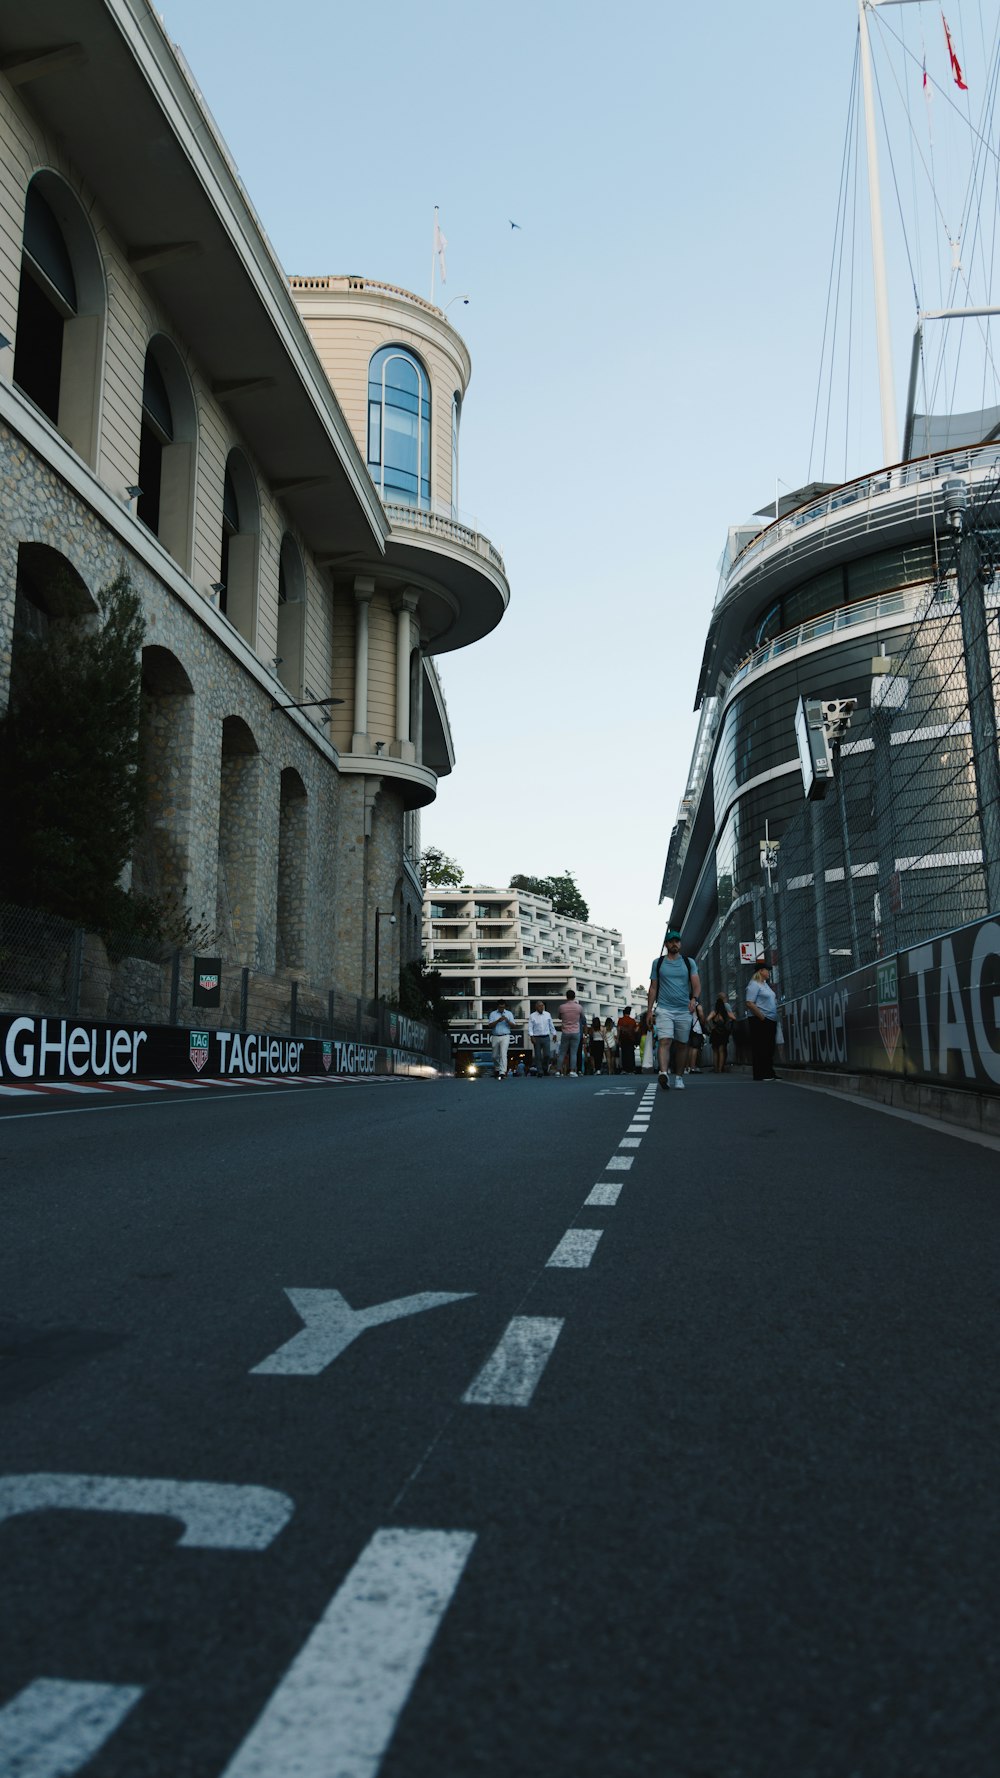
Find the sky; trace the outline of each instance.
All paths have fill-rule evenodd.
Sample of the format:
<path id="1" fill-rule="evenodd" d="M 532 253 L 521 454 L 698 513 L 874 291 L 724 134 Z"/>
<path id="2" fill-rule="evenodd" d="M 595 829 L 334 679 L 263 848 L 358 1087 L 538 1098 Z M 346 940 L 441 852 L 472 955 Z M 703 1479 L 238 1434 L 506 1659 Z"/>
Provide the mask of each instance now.
<path id="1" fill-rule="evenodd" d="M 462 418 L 460 507 L 503 552 L 512 594 L 505 620 L 484 642 L 439 658 L 458 763 L 423 816 L 423 840 L 457 859 L 466 882 L 504 886 L 512 874 L 574 873 L 595 921 L 622 931 L 633 985 L 645 981 L 670 909 L 658 901 L 666 852 L 694 744 L 696 684 L 727 526 L 813 476 L 839 482 L 882 461 L 864 219 L 853 201 L 846 228 L 861 269 L 840 278 L 839 339 L 852 338 L 853 380 L 844 346 L 830 427 L 822 393 L 818 446 L 812 444 L 857 35 L 855 0 L 717 0 L 713 6 L 666 6 L 662 0 L 508 0 L 503 8 L 447 0 L 334 7 L 326 0 L 163 0 L 162 22 L 187 59 L 274 247 L 288 274 L 363 273 L 429 296 L 434 205 L 447 241 L 447 281 L 435 293 L 471 349 L 473 372 Z M 882 184 L 917 184 L 922 129 L 934 135 L 941 186 L 948 180 L 946 128 L 953 100 L 938 6 L 886 7 L 876 27 L 903 73 L 882 72 L 883 107 L 916 106 L 914 141 Z M 897 392 L 904 392 L 913 320 L 910 267 L 889 215 Z M 948 0 L 949 27 L 968 71 L 983 62 L 984 0 Z M 925 306 L 940 299 L 925 240 L 909 241 Z M 931 114 L 919 114 L 923 51 L 937 93 Z"/>

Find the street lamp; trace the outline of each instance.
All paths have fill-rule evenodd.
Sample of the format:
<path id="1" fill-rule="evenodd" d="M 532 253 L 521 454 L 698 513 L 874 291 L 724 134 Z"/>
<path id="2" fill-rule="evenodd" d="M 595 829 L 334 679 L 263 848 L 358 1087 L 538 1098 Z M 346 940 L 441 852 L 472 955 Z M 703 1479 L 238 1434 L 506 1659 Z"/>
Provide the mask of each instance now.
<path id="1" fill-rule="evenodd" d="M 396 914 L 381 910 L 375 910 L 374 975 L 374 998 L 377 1002 L 379 995 L 379 960 L 380 922 L 382 918 L 387 918 L 393 927 L 396 923 Z"/>
<path id="2" fill-rule="evenodd" d="M 468 305 L 470 298 L 468 294 L 462 294 L 451 299 L 444 307 L 443 311 L 446 315 L 449 308 L 457 302 L 461 302 L 465 305 Z"/>

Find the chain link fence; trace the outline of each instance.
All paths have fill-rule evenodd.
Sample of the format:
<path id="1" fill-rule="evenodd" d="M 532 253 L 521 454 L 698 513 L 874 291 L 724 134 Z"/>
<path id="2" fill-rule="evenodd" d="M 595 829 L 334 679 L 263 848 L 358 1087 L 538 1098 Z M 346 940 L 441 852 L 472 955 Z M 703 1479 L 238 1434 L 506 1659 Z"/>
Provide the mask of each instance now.
<path id="1" fill-rule="evenodd" d="M 145 956 L 122 948 L 57 917 L 0 902 L 0 1013 L 89 1019 L 129 1024 L 186 1025 L 207 1029 L 251 1030 L 282 1035 L 415 1049 L 451 1067 L 451 1046 L 447 1034 L 424 1022 L 407 1020 L 383 1001 L 366 1000 L 298 972 L 268 975 L 240 965 L 223 964 L 220 973 L 219 1007 L 194 1005 L 195 953 L 147 946 Z"/>
<path id="2" fill-rule="evenodd" d="M 1000 910 L 1000 784 L 996 708 L 1000 687 L 1000 478 L 978 492 L 973 506 L 961 480 L 943 486 L 949 533 L 940 540 L 940 576 L 923 594 L 905 644 L 886 661 L 873 660 L 871 704 L 854 712 L 849 729 L 833 747 L 834 780 L 821 800 L 803 802 L 798 815 L 770 837 L 779 841 L 770 875 L 762 868 L 759 883 L 733 900 L 703 946 L 703 975 L 734 990 L 748 975 L 738 949 L 749 928 L 776 961 L 775 977 L 784 996 L 802 994 L 853 969 Z"/>

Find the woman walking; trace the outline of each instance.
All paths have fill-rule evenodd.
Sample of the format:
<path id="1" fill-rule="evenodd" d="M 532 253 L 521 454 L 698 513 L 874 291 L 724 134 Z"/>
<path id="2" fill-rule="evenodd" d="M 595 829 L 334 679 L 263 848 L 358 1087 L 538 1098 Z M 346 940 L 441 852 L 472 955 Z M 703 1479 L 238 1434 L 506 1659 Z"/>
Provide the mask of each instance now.
<path id="1" fill-rule="evenodd" d="M 608 1074 L 612 1075 L 618 1072 L 618 1034 L 612 1019 L 607 1017 L 604 1024 L 604 1043 Z"/>
<path id="2" fill-rule="evenodd" d="M 589 1036 L 589 1053 L 595 1075 L 602 1073 L 603 1069 L 605 1053 L 604 1033 L 599 1016 L 595 1015 L 592 1020 Z"/>
<path id="3" fill-rule="evenodd" d="M 713 1056 L 714 1073 L 722 1073 L 726 1066 L 729 1042 L 736 1022 L 735 1016 L 729 1007 L 725 994 L 719 994 L 709 1020 L 709 1032 Z"/>

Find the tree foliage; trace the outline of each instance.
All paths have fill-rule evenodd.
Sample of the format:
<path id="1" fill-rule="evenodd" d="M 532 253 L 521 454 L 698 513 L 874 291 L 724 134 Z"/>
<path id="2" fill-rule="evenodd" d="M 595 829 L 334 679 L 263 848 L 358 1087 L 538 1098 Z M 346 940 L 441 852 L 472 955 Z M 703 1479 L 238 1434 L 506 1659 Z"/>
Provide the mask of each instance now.
<path id="1" fill-rule="evenodd" d="M 580 891 L 573 873 L 567 869 L 563 874 L 550 877 L 534 877 L 518 874 L 510 877 L 510 886 L 550 898 L 555 912 L 565 917 L 586 922 L 590 917 L 589 907 Z"/>
<path id="2" fill-rule="evenodd" d="M 428 847 L 423 850 L 420 861 L 419 872 L 422 887 L 457 887 L 462 884 L 464 873 L 460 865 L 437 847 Z"/>
<path id="3" fill-rule="evenodd" d="M 125 568 L 98 595 L 100 617 L 68 616 L 53 622 L 44 637 L 18 636 L 9 707 L 0 725 L 0 895 L 9 900 L 54 913 L 100 932 L 120 928 L 129 900 L 119 881 L 131 856 L 144 813 L 143 779 L 139 769 L 140 655 L 145 628 L 140 599 Z"/>
<path id="4" fill-rule="evenodd" d="M 421 957 L 408 962 L 400 972 L 399 993 L 399 1009 L 409 1017 L 429 1023 L 446 1032 L 449 1022 L 448 1013 L 444 1003 L 444 981 L 440 970 L 429 968 Z"/>

